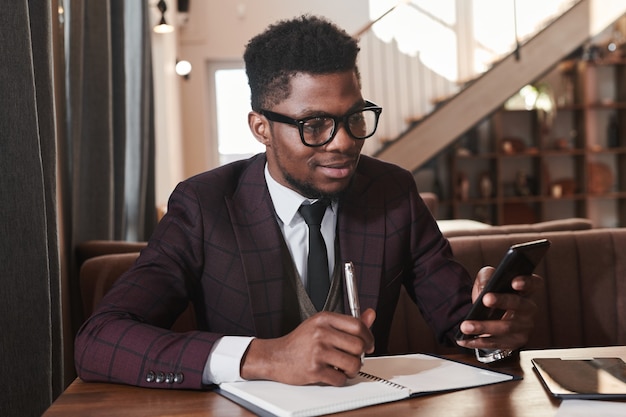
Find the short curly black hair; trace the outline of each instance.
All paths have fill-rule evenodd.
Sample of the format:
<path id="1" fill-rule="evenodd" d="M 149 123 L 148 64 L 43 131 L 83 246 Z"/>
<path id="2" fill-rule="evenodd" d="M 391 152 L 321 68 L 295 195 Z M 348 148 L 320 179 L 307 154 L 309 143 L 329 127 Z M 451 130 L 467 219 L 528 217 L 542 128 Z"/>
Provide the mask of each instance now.
<path id="1" fill-rule="evenodd" d="M 298 73 L 325 74 L 353 70 L 359 76 L 356 60 L 359 50 L 358 41 L 333 23 L 321 17 L 304 15 L 293 19 L 280 21 L 268 27 L 267 30 L 251 39 L 245 48 L 244 59 L 251 92 L 251 105 L 253 110 L 258 111 L 269 108 L 288 97 L 290 93 L 289 84 L 291 77 Z"/>

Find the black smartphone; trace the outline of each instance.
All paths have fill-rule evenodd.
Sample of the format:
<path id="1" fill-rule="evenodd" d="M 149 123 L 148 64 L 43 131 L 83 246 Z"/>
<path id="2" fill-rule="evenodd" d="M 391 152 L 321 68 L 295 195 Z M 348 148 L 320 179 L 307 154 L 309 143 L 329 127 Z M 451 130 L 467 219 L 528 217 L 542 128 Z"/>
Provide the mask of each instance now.
<path id="1" fill-rule="evenodd" d="M 504 315 L 504 311 L 499 309 L 489 308 L 483 304 L 482 299 L 485 294 L 490 292 L 497 293 L 515 293 L 510 284 L 516 276 L 532 274 L 536 266 L 541 260 L 550 246 L 550 241 L 546 239 L 541 239 L 533 241 L 517 244 L 511 246 L 497 267 L 492 276 L 474 303 L 465 320 L 498 320 Z M 457 340 L 471 339 L 478 336 L 465 334 L 459 330 L 456 336 Z"/>

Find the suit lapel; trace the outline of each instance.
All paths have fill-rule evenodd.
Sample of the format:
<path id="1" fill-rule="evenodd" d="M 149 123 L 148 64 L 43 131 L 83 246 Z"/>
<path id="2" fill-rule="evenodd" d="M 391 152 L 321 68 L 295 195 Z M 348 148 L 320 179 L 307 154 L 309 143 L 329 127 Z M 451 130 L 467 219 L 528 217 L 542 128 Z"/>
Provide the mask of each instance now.
<path id="1" fill-rule="evenodd" d="M 283 268 L 281 243 L 283 238 L 275 217 L 273 206 L 264 177 L 265 156 L 259 156 L 242 174 L 237 191 L 226 201 L 240 253 L 256 328 L 256 336 L 261 337 L 277 337 L 283 334 L 283 302 L 288 280 Z M 371 178 L 357 171 L 353 182 L 339 206 L 338 228 L 341 262 L 351 261 L 355 264 L 361 305 L 362 309 L 371 308 L 376 309 L 381 278 L 385 243 L 385 209 L 383 196 L 366 192 L 372 183 Z M 344 297 L 345 313 L 349 314 L 347 299 Z"/>
<path id="2" fill-rule="evenodd" d="M 351 260 L 355 266 L 360 302 L 362 310 L 369 308 L 377 309 L 385 243 L 385 209 L 383 196 L 366 192 L 372 182 L 369 177 L 357 171 L 353 182 L 346 195 L 340 202 L 338 222 L 338 227 L 340 250 L 342 264 Z M 346 313 L 349 313 L 347 299 L 344 295 Z"/>
<path id="3" fill-rule="evenodd" d="M 251 306 L 254 317 L 256 336 L 261 337 L 276 337 L 282 335 L 283 292 L 285 288 L 286 277 L 281 263 L 282 256 L 281 243 L 283 238 L 276 220 L 273 207 L 264 177 L 265 156 L 260 156 L 243 172 L 237 190 L 232 197 L 226 201 L 240 253 L 245 277 L 247 281 Z"/>

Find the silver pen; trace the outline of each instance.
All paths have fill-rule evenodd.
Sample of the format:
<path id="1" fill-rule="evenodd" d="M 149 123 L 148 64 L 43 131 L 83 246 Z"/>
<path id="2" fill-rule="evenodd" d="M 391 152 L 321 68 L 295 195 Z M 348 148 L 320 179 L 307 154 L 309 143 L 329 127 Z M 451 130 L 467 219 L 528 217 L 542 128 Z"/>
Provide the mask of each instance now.
<path id="1" fill-rule="evenodd" d="M 354 267 L 352 262 L 346 262 L 344 265 L 344 274 L 346 285 L 347 293 L 351 314 L 354 318 L 360 318 L 360 308 L 357 289 L 356 286 L 356 278 L 354 274 Z"/>
<path id="2" fill-rule="evenodd" d="M 346 262 L 344 265 L 344 274 L 346 286 L 348 300 L 350 308 L 351 314 L 354 318 L 360 318 L 360 307 L 357 288 L 356 281 L 356 277 L 354 273 L 354 267 L 352 262 Z M 364 352 L 361 355 L 361 363 L 364 364 Z"/>

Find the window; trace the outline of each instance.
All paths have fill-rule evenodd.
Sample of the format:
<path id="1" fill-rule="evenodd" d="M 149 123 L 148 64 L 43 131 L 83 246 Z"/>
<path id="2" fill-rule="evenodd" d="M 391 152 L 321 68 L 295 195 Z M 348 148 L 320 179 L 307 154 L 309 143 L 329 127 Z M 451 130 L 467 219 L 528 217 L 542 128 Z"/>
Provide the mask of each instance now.
<path id="1" fill-rule="evenodd" d="M 250 91 L 245 70 L 241 68 L 226 68 L 215 70 L 214 74 L 215 88 L 217 135 L 220 165 L 237 160 L 246 158 L 265 150 L 264 146 L 256 140 L 250 131 L 247 122 L 250 109 Z"/>

